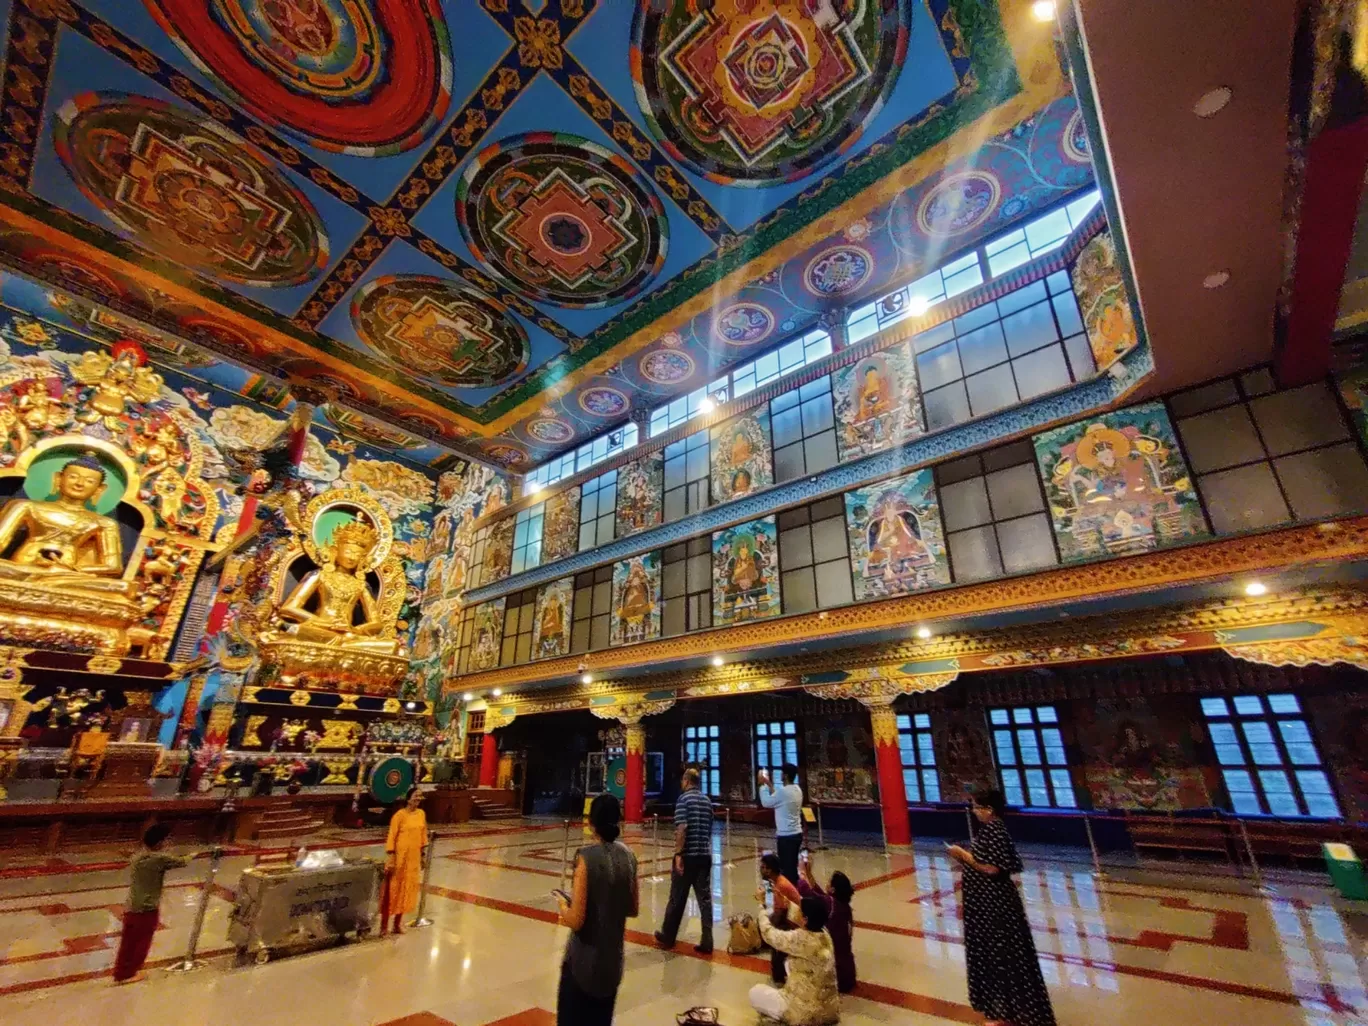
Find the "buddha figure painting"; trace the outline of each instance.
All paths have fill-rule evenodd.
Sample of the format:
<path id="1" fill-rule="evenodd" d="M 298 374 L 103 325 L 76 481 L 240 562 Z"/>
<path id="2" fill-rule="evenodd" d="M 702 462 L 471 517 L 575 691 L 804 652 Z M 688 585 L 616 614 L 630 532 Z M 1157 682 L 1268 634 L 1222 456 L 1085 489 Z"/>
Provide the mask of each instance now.
<path id="1" fill-rule="evenodd" d="M 504 614 L 506 599 L 502 597 L 482 604 L 474 610 L 469 666 L 470 671 L 490 669 L 498 665 L 501 647 Z"/>
<path id="2" fill-rule="evenodd" d="M 1056 535 L 1064 561 L 1139 552 L 1209 533 L 1165 408 L 1159 403 L 1148 403 L 1043 433 L 1033 439 L 1039 469 L 1047 491 Z"/>
<path id="3" fill-rule="evenodd" d="M 25 486 L 30 497 L 11 499 L 0 512 L 0 578 L 54 588 L 60 591 L 88 592 L 129 597 L 132 584 L 122 579 L 124 564 L 118 522 L 96 510 L 111 484 L 111 474 L 102 461 L 90 452 L 62 461 L 50 478 L 50 487 L 39 482 L 52 464 L 46 460 L 34 463 Z M 34 489 L 47 495 L 42 499 L 33 498 Z"/>
<path id="4" fill-rule="evenodd" d="M 713 600 L 713 626 L 723 626 L 779 615 L 780 599 L 777 576 L 777 536 L 774 516 L 726 529 L 714 535 L 712 540 L 714 575 Z"/>
<path id="5" fill-rule="evenodd" d="M 911 343 L 906 342 L 866 357 L 836 372 L 833 376 L 833 394 L 841 459 L 847 460 L 864 456 L 904 443 L 922 434 L 923 430 L 920 395 Z"/>
<path id="6" fill-rule="evenodd" d="M 570 615 L 573 593 L 573 578 L 565 578 L 542 586 L 537 595 L 534 613 L 532 645 L 533 658 L 548 658 L 568 654 L 570 647 Z"/>
<path id="7" fill-rule="evenodd" d="M 767 406 L 761 409 L 733 419 L 713 429 L 711 435 L 711 469 L 713 502 L 723 502 L 742 497 L 772 484 L 770 422 Z"/>
<path id="8" fill-rule="evenodd" d="M 631 644 L 658 638 L 660 633 L 660 611 L 658 598 L 660 585 L 659 557 L 657 553 L 650 553 L 614 564 L 610 632 L 612 645 Z"/>
<path id="9" fill-rule="evenodd" d="M 894 596 L 950 582 L 942 528 L 930 470 L 921 470 L 846 494 L 847 523 L 849 528 L 854 589 L 856 600 Z"/>

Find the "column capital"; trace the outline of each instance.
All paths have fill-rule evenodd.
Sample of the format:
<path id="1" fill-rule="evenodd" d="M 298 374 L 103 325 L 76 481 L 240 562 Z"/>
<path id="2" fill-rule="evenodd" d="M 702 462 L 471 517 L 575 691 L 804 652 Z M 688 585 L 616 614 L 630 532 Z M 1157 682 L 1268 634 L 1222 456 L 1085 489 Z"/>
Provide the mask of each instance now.
<path id="1" fill-rule="evenodd" d="M 805 685 L 804 690 L 815 697 L 827 700 L 855 699 L 870 708 L 889 704 L 900 695 L 941 689 L 959 677 L 959 670 L 921 674 L 900 674 L 890 668 L 869 667 L 850 671 L 847 679 L 831 683 Z"/>
<path id="2" fill-rule="evenodd" d="M 595 716 L 601 719 L 613 719 L 628 727 L 638 725 L 644 717 L 663 713 L 675 705 L 675 699 L 663 699 L 661 700 L 628 700 L 609 706 L 591 707 L 589 711 Z"/>

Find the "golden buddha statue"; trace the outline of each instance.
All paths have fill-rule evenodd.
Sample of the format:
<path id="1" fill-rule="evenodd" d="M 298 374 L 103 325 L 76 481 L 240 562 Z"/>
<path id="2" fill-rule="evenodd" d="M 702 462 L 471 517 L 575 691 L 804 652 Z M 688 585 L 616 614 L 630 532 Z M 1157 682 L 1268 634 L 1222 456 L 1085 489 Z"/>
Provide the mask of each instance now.
<path id="1" fill-rule="evenodd" d="M 368 559 L 378 539 L 375 528 L 359 519 L 339 525 L 333 533 L 331 544 L 322 548 L 322 566 L 306 575 L 275 611 L 280 621 L 293 621 L 295 626 L 285 631 L 270 631 L 262 633 L 261 640 L 268 643 L 290 639 L 324 645 L 392 654 L 396 649 L 396 638 L 379 636 L 392 631 L 392 624 L 384 623 L 367 579 Z M 359 605 L 362 622 L 356 622 Z"/>
<path id="2" fill-rule="evenodd" d="M 6 504 L 0 516 L 0 578 L 70 592 L 89 592 L 130 596 L 132 584 L 122 579 L 124 569 L 118 523 L 89 507 L 106 488 L 106 471 L 98 460 L 88 455 L 67 461 L 52 477 L 53 497 L 47 500 L 15 499 Z"/>

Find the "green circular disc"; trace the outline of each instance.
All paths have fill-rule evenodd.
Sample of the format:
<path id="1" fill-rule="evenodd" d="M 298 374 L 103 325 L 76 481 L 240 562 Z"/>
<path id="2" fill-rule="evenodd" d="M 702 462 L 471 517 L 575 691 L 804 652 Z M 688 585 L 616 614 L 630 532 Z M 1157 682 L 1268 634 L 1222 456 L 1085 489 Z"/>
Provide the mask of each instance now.
<path id="1" fill-rule="evenodd" d="M 613 795 L 621 800 L 625 799 L 627 768 L 627 762 L 625 757 L 619 757 L 612 760 L 605 769 L 605 784 L 606 792 Z"/>
<path id="2" fill-rule="evenodd" d="M 404 798 L 414 782 L 414 767 L 410 761 L 402 757 L 392 756 L 381 761 L 373 770 L 369 782 L 369 789 L 373 798 L 383 804 L 389 804 Z"/>

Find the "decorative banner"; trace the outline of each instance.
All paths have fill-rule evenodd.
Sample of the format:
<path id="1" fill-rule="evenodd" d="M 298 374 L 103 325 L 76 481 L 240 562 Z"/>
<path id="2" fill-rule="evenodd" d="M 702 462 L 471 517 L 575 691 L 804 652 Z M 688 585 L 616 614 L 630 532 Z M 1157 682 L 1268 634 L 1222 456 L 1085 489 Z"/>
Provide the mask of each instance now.
<path id="1" fill-rule="evenodd" d="M 571 613 L 573 593 L 573 578 L 565 578 L 542 586 L 536 597 L 532 644 L 532 659 L 548 658 L 568 654 L 570 649 Z"/>
<path id="2" fill-rule="evenodd" d="M 911 340 L 874 354 L 835 372 L 832 380 L 833 396 L 841 460 L 848 461 L 902 444 L 923 434 L 923 413 Z"/>
<path id="3" fill-rule="evenodd" d="M 1072 283 L 1098 370 L 1102 372 L 1138 345 L 1139 338 L 1133 313 L 1118 264 L 1115 243 L 1109 231 L 1104 231 L 1089 242 L 1081 252 L 1072 269 Z"/>
<path id="4" fill-rule="evenodd" d="M 773 481 L 771 466 L 771 434 L 768 408 L 766 404 L 749 413 L 732 419 L 712 429 L 710 438 L 711 456 L 712 499 L 714 504 L 730 501 L 771 485 Z"/>
<path id="5" fill-rule="evenodd" d="M 617 480 L 616 519 L 617 533 L 619 537 L 658 525 L 662 519 L 663 483 L 663 451 L 657 451 L 630 462 L 619 469 Z"/>
<path id="6" fill-rule="evenodd" d="M 1033 438 L 1039 471 L 1046 487 L 1061 557 L 1067 562 L 1103 556 L 1131 554 L 1210 534 L 1163 403 L 1151 402 L 1043 433 Z"/>
<path id="7" fill-rule="evenodd" d="M 510 515 L 498 520 L 490 527 L 484 554 L 481 584 L 490 584 L 509 575 L 511 568 L 514 530 L 516 518 Z"/>
<path id="8" fill-rule="evenodd" d="M 875 767 L 875 740 L 868 726 L 859 721 L 867 718 L 861 713 L 827 717 L 819 721 L 809 720 L 805 735 L 805 750 L 807 758 L 807 793 L 809 798 L 827 803 L 842 803 L 871 804 L 878 801 Z"/>
<path id="9" fill-rule="evenodd" d="M 505 607 L 505 598 L 501 597 L 482 604 L 475 609 L 468 670 L 472 672 L 494 668 L 499 662 Z"/>
<path id="10" fill-rule="evenodd" d="M 612 589 L 612 607 L 610 617 L 610 645 L 615 646 L 653 640 L 660 636 L 659 592 L 660 588 L 660 556 L 656 551 L 615 563 L 613 570 Z"/>
<path id="11" fill-rule="evenodd" d="M 578 551 L 579 509 L 582 489 L 576 484 L 548 498 L 545 503 L 544 512 L 541 563 L 545 564 L 571 555 Z"/>
<path id="12" fill-rule="evenodd" d="M 780 613 L 777 549 L 777 530 L 774 516 L 729 528 L 714 535 L 712 541 L 714 577 L 713 590 L 713 626 L 725 626 L 774 616 Z"/>
<path id="13" fill-rule="evenodd" d="M 932 471 L 928 468 L 845 494 L 855 598 L 861 600 L 904 594 L 951 582 Z"/>

